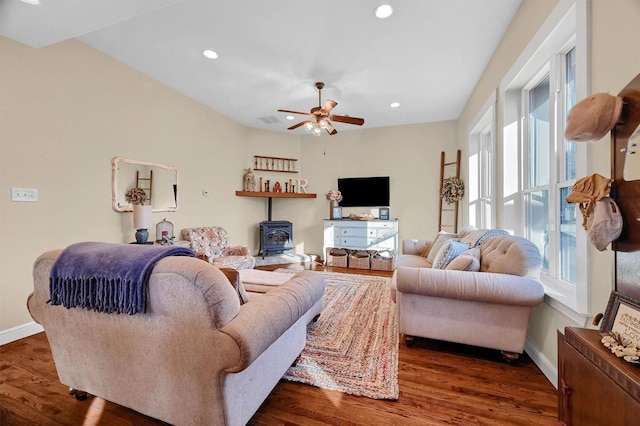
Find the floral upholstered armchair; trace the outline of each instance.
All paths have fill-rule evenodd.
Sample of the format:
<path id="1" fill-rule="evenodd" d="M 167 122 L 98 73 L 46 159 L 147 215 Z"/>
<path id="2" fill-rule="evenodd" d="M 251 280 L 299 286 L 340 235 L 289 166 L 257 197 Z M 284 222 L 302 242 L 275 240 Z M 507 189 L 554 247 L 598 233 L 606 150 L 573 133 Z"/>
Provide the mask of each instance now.
<path id="1" fill-rule="evenodd" d="M 224 228 L 220 227 L 197 227 L 195 228 L 186 228 L 182 230 L 183 238 L 190 242 L 190 247 L 199 257 L 204 258 L 210 263 L 219 268 L 226 267 L 230 267 L 236 269 L 252 269 L 255 265 L 255 258 L 251 256 L 248 247 L 244 246 L 230 246 L 228 234 Z"/>

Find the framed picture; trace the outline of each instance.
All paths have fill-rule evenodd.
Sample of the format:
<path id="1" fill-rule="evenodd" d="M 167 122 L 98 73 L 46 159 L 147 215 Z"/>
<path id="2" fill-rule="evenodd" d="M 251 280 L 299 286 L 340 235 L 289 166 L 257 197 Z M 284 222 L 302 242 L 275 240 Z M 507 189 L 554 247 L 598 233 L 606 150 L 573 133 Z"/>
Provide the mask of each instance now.
<path id="1" fill-rule="evenodd" d="M 621 336 L 631 340 L 636 346 L 640 346 L 640 301 L 614 291 L 612 291 L 600 328 L 600 333 L 614 332 L 618 332 Z"/>
<path id="2" fill-rule="evenodd" d="M 338 206 L 333 206 L 331 209 L 331 218 L 329 219 L 341 219 L 342 217 L 342 207 Z"/>
<path id="3" fill-rule="evenodd" d="M 379 219 L 382 220 L 389 220 L 390 216 L 390 208 L 388 207 L 380 207 L 379 210 Z"/>

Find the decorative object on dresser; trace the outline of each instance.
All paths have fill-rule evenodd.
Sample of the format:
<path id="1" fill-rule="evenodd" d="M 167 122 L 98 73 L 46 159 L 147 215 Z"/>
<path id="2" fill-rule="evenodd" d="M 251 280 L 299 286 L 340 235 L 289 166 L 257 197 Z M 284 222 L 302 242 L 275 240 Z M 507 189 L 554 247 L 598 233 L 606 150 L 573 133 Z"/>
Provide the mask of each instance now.
<path id="1" fill-rule="evenodd" d="M 339 190 L 331 189 L 325 195 L 326 199 L 330 202 L 330 219 L 342 219 L 342 211 L 339 203 L 342 199 L 342 195 Z"/>
<path id="2" fill-rule="evenodd" d="M 381 220 L 389 220 L 390 218 L 390 208 L 388 207 L 380 207 L 379 210 L 379 217 L 377 217 Z"/>
<path id="3" fill-rule="evenodd" d="M 639 363 L 638 360 L 640 352 L 640 301 L 612 290 L 611 295 L 601 322 L 600 330 L 600 334 L 608 338 L 605 344 L 613 353 L 629 362 Z"/>
<path id="4" fill-rule="evenodd" d="M 173 245 L 175 237 L 174 232 L 174 227 L 172 223 L 164 218 L 156 225 L 156 242 L 162 245 Z"/>
<path id="5" fill-rule="evenodd" d="M 343 219 L 342 218 L 342 209 L 343 208 L 338 205 L 334 205 L 333 202 L 331 204 L 330 219 L 335 220 Z"/>

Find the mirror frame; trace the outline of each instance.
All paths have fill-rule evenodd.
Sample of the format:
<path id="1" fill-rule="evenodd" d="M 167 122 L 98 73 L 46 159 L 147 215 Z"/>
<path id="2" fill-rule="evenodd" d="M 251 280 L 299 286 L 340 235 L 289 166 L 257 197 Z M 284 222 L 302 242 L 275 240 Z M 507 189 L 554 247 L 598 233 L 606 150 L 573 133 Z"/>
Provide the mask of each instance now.
<path id="1" fill-rule="evenodd" d="M 115 211 L 120 212 L 132 212 L 134 207 L 130 205 L 122 206 L 118 201 L 118 195 L 124 196 L 124 194 L 118 194 L 118 169 L 120 163 L 135 164 L 153 167 L 173 172 L 175 172 L 175 181 L 176 187 L 178 187 L 179 181 L 179 173 L 177 168 L 147 161 L 130 159 L 125 157 L 113 157 L 112 162 L 112 206 Z M 176 192 L 175 197 L 176 204 L 175 207 L 161 208 L 153 208 L 153 212 L 173 212 L 177 210 L 179 205 L 178 200 L 179 199 L 178 192 Z"/>

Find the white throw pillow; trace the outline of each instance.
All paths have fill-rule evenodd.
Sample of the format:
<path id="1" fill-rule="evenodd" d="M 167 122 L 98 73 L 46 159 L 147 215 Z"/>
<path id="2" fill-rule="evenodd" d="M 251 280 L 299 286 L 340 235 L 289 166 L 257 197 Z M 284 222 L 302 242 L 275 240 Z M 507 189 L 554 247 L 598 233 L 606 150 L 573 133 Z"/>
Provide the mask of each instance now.
<path id="1" fill-rule="evenodd" d="M 432 244 L 426 257 L 429 263 L 433 264 L 436 256 L 444 243 L 451 239 L 457 239 L 457 234 L 447 233 L 442 232 L 438 233 Z"/>
<path id="2" fill-rule="evenodd" d="M 457 270 L 473 272 L 478 272 L 480 269 L 480 247 L 475 247 L 477 248 L 470 249 L 464 252 L 451 261 L 446 267 L 445 269 L 450 270 Z"/>
<path id="3" fill-rule="evenodd" d="M 442 245 L 432 265 L 432 268 L 441 269 L 445 269 L 449 263 L 453 260 L 458 256 L 469 249 L 468 245 L 454 239 L 449 239 Z"/>

